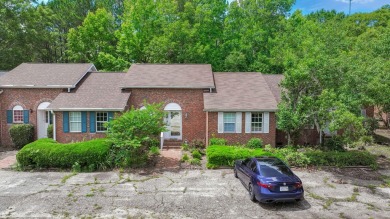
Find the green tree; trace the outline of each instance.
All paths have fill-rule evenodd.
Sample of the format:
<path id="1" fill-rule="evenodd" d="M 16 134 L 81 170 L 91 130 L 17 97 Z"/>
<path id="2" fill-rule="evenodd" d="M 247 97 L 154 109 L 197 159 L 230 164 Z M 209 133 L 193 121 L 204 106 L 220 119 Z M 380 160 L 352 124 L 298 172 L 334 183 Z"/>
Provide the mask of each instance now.
<path id="1" fill-rule="evenodd" d="M 82 25 L 77 28 L 73 28 L 69 30 L 67 44 L 68 49 L 67 52 L 70 60 L 77 62 L 91 62 L 95 64 L 98 69 L 103 69 L 104 63 L 99 62 L 103 60 L 99 58 L 99 54 L 102 53 L 110 54 L 114 53 L 116 45 L 116 40 L 114 32 L 115 32 L 116 28 L 114 17 L 108 12 L 104 9 L 99 9 L 94 13 L 90 12 L 85 19 Z"/>

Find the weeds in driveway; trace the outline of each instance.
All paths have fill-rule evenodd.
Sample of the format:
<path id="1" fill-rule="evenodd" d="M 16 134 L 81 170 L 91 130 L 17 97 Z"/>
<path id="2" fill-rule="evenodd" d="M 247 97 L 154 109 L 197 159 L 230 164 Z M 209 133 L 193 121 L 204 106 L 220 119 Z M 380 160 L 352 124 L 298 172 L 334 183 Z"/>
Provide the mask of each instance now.
<path id="1" fill-rule="evenodd" d="M 66 183 L 67 180 L 72 177 L 78 174 L 77 172 L 72 172 L 71 174 L 67 175 L 62 178 L 61 183 Z"/>
<path id="2" fill-rule="evenodd" d="M 376 186 L 371 184 L 366 187 L 374 194 L 376 193 Z"/>
<path id="3" fill-rule="evenodd" d="M 327 177 L 326 176 L 323 180 L 324 184 L 331 188 L 336 189 L 336 187 L 332 184 L 328 183 L 329 178 Z"/>

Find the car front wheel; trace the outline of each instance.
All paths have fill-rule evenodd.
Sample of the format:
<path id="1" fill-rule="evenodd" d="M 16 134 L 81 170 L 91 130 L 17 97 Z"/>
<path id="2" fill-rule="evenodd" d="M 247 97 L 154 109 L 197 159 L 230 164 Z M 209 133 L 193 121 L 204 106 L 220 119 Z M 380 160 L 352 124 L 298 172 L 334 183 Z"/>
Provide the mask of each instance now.
<path id="1" fill-rule="evenodd" d="M 256 200 L 254 192 L 254 189 L 252 184 L 249 184 L 249 196 L 251 201 L 255 202 Z"/>

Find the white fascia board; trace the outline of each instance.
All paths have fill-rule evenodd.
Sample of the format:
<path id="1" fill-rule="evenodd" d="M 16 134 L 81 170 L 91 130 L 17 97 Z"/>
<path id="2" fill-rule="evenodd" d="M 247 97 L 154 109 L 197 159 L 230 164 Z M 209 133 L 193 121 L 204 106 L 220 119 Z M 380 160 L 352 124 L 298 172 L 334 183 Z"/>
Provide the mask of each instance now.
<path id="1" fill-rule="evenodd" d="M 47 108 L 47 110 L 60 111 L 122 111 L 125 109 L 123 108 L 56 108 L 58 109 L 54 108 Z"/>
<path id="2" fill-rule="evenodd" d="M 278 109 L 204 109 L 205 112 L 274 112 L 278 111 Z"/>
<path id="3" fill-rule="evenodd" d="M 149 89 L 156 88 L 173 89 L 211 89 L 209 88 L 213 89 L 216 87 L 214 86 L 125 86 L 123 87 L 119 87 L 122 89 L 140 88 L 151 88 Z"/>

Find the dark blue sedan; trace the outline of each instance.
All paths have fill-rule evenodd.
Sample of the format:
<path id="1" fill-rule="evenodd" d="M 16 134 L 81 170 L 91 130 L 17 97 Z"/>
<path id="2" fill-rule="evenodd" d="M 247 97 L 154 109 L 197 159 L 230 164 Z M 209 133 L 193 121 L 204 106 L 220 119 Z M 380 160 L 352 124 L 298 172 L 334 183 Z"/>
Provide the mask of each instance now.
<path id="1" fill-rule="evenodd" d="M 273 157 L 259 157 L 257 158 L 250 158 L 243 160 L 239 160 L 235 161 L 234 171 L 235 177 L 240 179 L 249 192 L 249 196 L 252 201 L 258 201 L 264 203 L 268 203 L 282 201 L 301 201 L 304 197 L 304 191 L 301 180 L 290 169 L 284 162 L 277 158 Z"/>

